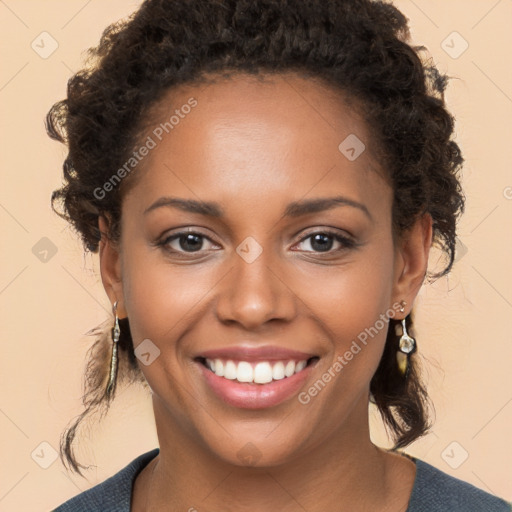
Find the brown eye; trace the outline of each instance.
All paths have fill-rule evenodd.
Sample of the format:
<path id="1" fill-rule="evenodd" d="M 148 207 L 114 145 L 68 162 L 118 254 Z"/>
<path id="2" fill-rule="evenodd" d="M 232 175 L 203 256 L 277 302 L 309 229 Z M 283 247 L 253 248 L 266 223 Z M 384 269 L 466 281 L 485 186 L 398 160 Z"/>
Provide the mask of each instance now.
<path id="1" fill-rule="evenodd" d="M 204 250 L 203 246 L 205 240 L 212 241 L 207 237 L 200 233 L 192 232 L 186 231 L 188 232 L 180 232 L 167 237 L 158 244 L 171 252 L 184 253 L 192 253 Z"/>
<path id="2" fill-rule="evenodd" d="M 311 240 L 309 243 L 313 251 L 305 251 L 307 252 L 333 252 L 354 247 L 355 243 L 350 239 L 332 231 L 325 230 L 323 231 L 319 231 L 309 234 L 301 240 L 301 243 L 307 240 Z M 341 247 L 332 251 L 331 250 L 335 242 L 338 242 L 341 246 Z"/>

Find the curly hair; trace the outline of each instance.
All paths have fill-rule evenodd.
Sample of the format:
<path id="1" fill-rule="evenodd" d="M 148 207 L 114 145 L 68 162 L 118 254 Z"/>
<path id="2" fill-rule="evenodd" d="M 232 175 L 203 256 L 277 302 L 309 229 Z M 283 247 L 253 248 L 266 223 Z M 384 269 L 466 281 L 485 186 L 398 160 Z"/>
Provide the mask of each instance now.
<path id="1" fill-rule="evenodd" d="M 408 20 L 394 5 L 380 0 L 146 0 L 132 16 L 106 28 L 97 47 L 89 49 L 89 61 L 68 81 L 67 98 L 54 104 L 47 116 L 46 125 L 49 136 L 69 146 L 63 166 L 64 184 L 52 194 L 52 209 L 69 222 L 82 239 L 86 251 L 97 252 L 101 235 L 98 225 L 99 216 L 109 217 L 108 239 L 118 242 L 122 199 L 137 173 L 130 175 L 104 199 L 94 193 L 127 161 L 143 135 L 148 115 L 167 91 L 181 84 L 198 84 L 208 76 L 225 76 L 245 72 L 260 76 L 291 72 L 310 79 L 317 79 L 344 94 L 363 116 L 375 145 L 380 148 L 379 160 L 393 188 L 392 223 L 394 239 L 404 235 L 421 214 L 429 213 L 433 221 L 433 242 L 449 257 L 445 268 L 436 274 L 428 273 L 428 278 L 438 278 L 449 272 L 454 262 L 457 217 L 463 213 L 465 199 L 457 176 L 464 160 L 458 145 L 453 139 L 454 119 L 445 106 L 444 91 L 450 77 L 440 73 L 430 59 L 421 59 L 425 47 L 411 45 Z M 398 374 L 395 358 L 399 337 L 395 329 L 399 322 L 390 318 L 384 353 L 370 385 L 370 400 L 376 404 L 397 449 L 407 445 L 426 433 L 430 427 L 428 395 L 421 381 L 416 353 L 411 358 L 411 370 L 406 380 Z M 109 368 L 110 329 L 96 330 L 100 334 L 89 355 L 85 378 L 84 411 L 61 437 L 61 459 L 81 475 L 72 447 L 78 425 L 87 415 L 111 402 L 103 392 Z M 123 319 L 120 347 L 121 379 L 144 381 L 134 356 L 128 321 Z M 407 318 L 408 330 L 413 329 L 411 313 Z"/>

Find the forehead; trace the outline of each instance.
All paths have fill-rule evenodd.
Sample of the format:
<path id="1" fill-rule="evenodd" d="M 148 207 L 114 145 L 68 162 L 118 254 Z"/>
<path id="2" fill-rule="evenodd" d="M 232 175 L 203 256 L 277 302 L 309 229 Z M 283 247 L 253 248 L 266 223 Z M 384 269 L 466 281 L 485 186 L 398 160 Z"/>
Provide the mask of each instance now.
<path id="1" fill-rule="evenodd" d="M 136 179 L 137 196 L 155 200 L 165 192 L 175 196 L 179 190 L 185 197 L 215 195 L 215 200 L 232 203 L 235 198 L 257 207 L 261 206 L 262 194 L 270 201 L 274 197 L 289 202 L 308 194 L 314 197 L 333 191 L 345 192 L 357 199 L 374 195 L 376 200 L 388 198 L 389 191 L 382 193 L 387 186 L 374 156 L 374 147 L 364 121 L 348 98 L 324 83 L 292 74 L 283 74 L 261 77 L 240 74 L 227 78 L 215 77 L 215 81 L 183 86 L 170 90 L 152 111 L 146 122 L 146 136 L 150 137 L 154 146 L 136 171 L 139 175 Z"/>

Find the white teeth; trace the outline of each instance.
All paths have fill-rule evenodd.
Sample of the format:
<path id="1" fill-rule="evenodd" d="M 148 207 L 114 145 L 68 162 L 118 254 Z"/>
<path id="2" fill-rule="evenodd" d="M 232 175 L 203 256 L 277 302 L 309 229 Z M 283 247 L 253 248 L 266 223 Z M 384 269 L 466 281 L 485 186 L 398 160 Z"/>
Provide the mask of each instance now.
<path id="1" fill-rule="evenodd" d="M 292 376 L 295 372 L 295 363 L 294 361 L 290 361 L 286 364 L 285 368 L 284 373 L 286 377 L 288 377 Z"/>
<path id="2" fill-rule="evenodd" d="M 254 377 L 253 382 L 260 384 L 271 382 L 273 377 L 273 373 L 271 365 L 267 362 L 260 362 L 255 366 L 254 371 Z"/>
<path id="3" fill-rule="evenodd" d="M 254 382 L 254 372 L 252 366 L 247 362 L 241 361 L 243 362 L 239 362 L 237 370 L 237 380 L 240 382 Z"/>
<path id="4" fill-rule="evenodd" d="M 305 367 L 307 363 L 308 362 L 303 360 L 298 362 L 295 367 L 295 373 L 297 373 L 305 368 Z"/>
<path id="5" fill-rule="evenodd" d="M 224 366 L 221 360 L 219 359 L 215 359 L 214 364 L 214 368 L 213 370 L 216 375 L 220 376 L 224 376 Z"/>
<path id="6" fill-rule="evenodd" d="M 224 367 L 224 377 L 227 379 L 233 380 L 237 378 L 237 367 L 233 361 L 227 361 L 227 362 Z"/>
<path id="7" fill-rule="evenodd" d="M 279 362 L 275 364 L 274 365 L 272 369 L 272 378 L 275 380 L 280 380 L 284 378 L 285 376 L 285 368 L 283 362 Z"/>
<path id="8" fill-rule="evenodd" d="M 285 361 L 271 362 L 263 361 L 252 364 L 246 361 L 241 361 L 237 363 L 231 360 L 224 361 L 220 359 L 211 360 L 206 358 L 206 364 L 208 368 L 218 376 L 231 380 L 247 383 L 265 384 L 275 380 L 280 380 L 286 377 L 290 377 L 295 374 L 303 370 L 307 364 L 307 360 L 297 361 Z"/>

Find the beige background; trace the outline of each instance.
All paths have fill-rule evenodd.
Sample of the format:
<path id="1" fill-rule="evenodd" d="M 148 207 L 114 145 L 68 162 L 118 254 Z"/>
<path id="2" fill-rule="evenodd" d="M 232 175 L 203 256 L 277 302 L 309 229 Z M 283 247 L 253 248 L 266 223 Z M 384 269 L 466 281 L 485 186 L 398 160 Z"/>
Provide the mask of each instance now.
<path id="1" fill-rule="evenodd" d="M 84 258 L 79 242 L 49 207 L 51 191 L 60 185 L 64 148 L 46 137 L 42 120 L 52 103 L 64 96 L 67 79 L 80 67 L 84 49 L 96 44 L 105 25 L 132 12 L 139 2 L 120 0 L 68 0 L 64 1 L 0 0 L 1 58 L 0 81 L 2 185 L 0 189 L 0 218 L 2 238 L 0 273 L 0 298 L 2 349 L 0 423 L 2 463 L 0 470 L 0 511 L 45 511 L 110 476 L 140 454 L 158 445 L 148 394 L 137 388 L 123 390 L 109 416 L 98 426 L 85 431 L 80 454 L 84 462 L 96 465 L 86 480 L 66 474 L 58 458 L 51 464 L 53 449 L 58 449 L 59 436 L 68 421 L 82 409 L 80 403 L 84 354 L 92 338 L 83 335 L 110 316 L 110 307 L 98 276 L 97 256 Z M 451 474 L 512 501 L 511 438 L 512 414 L 512 337 L 510 327 L 512 315 L 512 171 L 512 83 L 510 63 L 512 0 L 400 0 L 395 3 L 410 18 L 414 40 L 426 45 L 440 70 L 458 78 L 451 81 L 447 94 L 448 103 L 457 118 L 457 138 L 466 159 L 463 183 L 467 197 L 467 210 L 460 223 L 458 260 L 450 277 L 423 287 L 417 302 L 417 328 L 420 351 L 428 361 L 426 368 L 430 394 L 436 404 L 437 418 L 432 434 L 406 450 Z M 38 243 L 46 236 L 58 251 L 43 262 Z M 44 59 L 30 47 L 33 40 L 39 52 L 51 50 L 50 36 L 39 36 L 45 30 L 59 43 L 54 53 Z M 384 445 L 382 430 L 375 422 L 374 439 Z M 466 40 L 468 49 L 457 57 Z"/>

